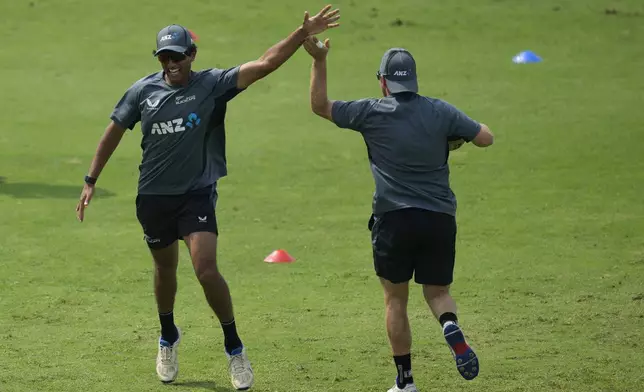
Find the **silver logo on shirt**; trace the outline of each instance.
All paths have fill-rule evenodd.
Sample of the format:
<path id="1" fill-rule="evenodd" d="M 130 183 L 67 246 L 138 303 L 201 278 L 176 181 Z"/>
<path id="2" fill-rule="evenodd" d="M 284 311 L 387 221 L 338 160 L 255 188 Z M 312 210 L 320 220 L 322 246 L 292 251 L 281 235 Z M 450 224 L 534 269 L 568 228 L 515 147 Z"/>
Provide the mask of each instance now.
<path id="1" fill-rule="evenodd" d="M 192 101 L 196 99 L 196 95 L 192 95 L 187 97 L 183 96 L 179 96 L 175 97 L 175 101 L 176 105 L 179 105 Z"/>
<path id="2" fill-rule="evenodd" d="M 152 101 L 148 98 L 147 97 L 146 102 L 148 106 L 148 107 L 152 108 L 156 108 L 159 104 L 160 103 L 160 99 L 155 100 L 157 101 Z"/>

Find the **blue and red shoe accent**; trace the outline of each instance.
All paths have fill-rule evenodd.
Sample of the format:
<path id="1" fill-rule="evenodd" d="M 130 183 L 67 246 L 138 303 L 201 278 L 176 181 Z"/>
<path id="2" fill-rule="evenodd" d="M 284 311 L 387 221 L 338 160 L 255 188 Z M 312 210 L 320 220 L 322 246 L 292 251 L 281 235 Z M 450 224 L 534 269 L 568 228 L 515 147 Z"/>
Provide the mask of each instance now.
<path id="1" fill-rule="evenodd" d="M 450 324 L 445 327 L 443 331 L 445 339 L 451 349 L 456 362 L 456 367 L 463 378 L 467 380 L 472 380 L 479 374 L 479 361 L 474 351 L 467 343 L 464 335 L 460 328 L 457 324 Z"/>

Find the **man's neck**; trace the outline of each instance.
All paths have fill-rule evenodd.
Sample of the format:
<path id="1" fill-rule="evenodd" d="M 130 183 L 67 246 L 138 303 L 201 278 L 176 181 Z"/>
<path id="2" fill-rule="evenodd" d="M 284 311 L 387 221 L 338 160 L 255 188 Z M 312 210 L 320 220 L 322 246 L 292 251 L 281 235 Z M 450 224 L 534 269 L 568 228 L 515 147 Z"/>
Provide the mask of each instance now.
<path id="1" fill-rule="evenodd" d="M 190 82 L 194 73 L 193 71 L 190 71 L 190 73 L 186 80 L 176 84 L 170 82 L 169 78 L 165 72 L 163 73 L 163 77 L 166 84 L 172 87 L 178 88 L 182 87 L 186 87 Z"/>

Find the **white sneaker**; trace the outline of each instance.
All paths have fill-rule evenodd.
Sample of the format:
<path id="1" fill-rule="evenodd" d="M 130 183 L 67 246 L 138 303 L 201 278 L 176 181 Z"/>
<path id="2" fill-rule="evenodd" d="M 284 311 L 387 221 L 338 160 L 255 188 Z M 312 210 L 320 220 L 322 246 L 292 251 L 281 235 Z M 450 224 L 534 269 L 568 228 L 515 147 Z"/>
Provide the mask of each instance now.
<path id="1" fill-rule="evenodd" d="M 254 380 L 254 376 L 250 361 L 249 360 L 246 353 L 246 349 L 245 347 L 238 353 L 229 354 L 226 352 L 229 363 L 228 367 L 233 387 L 238 390 L 248 390 L 253 384 Z"/>
<path id="2" fill-rule="evenodd" d="M 402 389 L 400 389 L 395 383 L 394 386 L 390 389 L 387 391 L 389 392 L 418 392 L 418 391 L 413 383 L 409 384 L 408 384 Z"/>
<path id="3" fill-rule="evenodd" d="M 156 361 L 156 371 L 159 379 L 164 383 L 171 383 L 176 379 L 179 370 L 178 357 L 178 349 L 177 349 L 181 339 L 181 331 L 177 326 L 178 334 L 178 339 L 170 346 L 162 345 L 159 341 L 159 346 Z"/>

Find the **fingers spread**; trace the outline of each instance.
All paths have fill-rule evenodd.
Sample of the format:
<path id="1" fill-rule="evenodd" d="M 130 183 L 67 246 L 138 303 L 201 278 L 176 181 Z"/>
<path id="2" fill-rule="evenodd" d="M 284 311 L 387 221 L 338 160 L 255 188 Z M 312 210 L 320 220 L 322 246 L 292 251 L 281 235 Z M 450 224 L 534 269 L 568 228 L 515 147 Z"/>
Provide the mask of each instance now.
<path id="1" fill-rule="evenodd" d="M 339 14 L 340 10 L 338 9 L 336 9 L 326 14 L 325 17 L 328 18 L 335 16 L 338 14 Z M 339 18 L 339 15 L 338 16 Z"/>
<path id="2" fill-rule="evenodd" d="M 338 15 L 327 19 L 327 23 L 333 23 L 339 20 L 340 18 L 340 16 Z"/>

